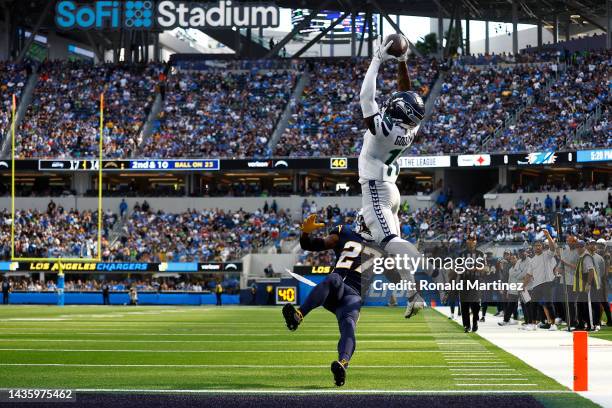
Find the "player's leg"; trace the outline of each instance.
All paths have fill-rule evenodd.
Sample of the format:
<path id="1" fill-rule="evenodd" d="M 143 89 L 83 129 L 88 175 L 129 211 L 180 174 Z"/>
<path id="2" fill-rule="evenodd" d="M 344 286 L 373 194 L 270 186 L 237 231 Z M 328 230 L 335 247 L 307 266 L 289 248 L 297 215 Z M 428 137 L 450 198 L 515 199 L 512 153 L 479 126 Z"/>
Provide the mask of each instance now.
<path id="1" fill-rule="evenodd" d="M 331 295 L 336 301 L 341 299 L 344 293 L 344 283 L 341 276 L 336 273 L 331 273 L 321 282 L 314 287 L 302 305 L 297 309 L 291 304 L 286 304 L 283 308 L 283 313 L 287 326 L 291 330 L 296 330 L 299 325 L 307 314 L 314 309 L 321 306 L 328 300 Z"/>
<path id="2" fill-rule="evenodd" d="M 341 300 L 336 312 L 340 334 L 340 338 L 338 344 L 338 360 L 331 363 L 331 370 L 333 374 L 336 385 L 340 386 L 344 385 L 346 378 L 346 372 L 351 358 L 356 348 L 356 341 L 355 332 L 361 305 L 361 297 L 351 288 L 346 285 L 344 297 Z"/>
<path id="3" fill-rule="evenodd" d="M 393 237 L 386 237 L 384 240 L 389 242 L 385 245 L 385 249 L 392 254 L 406 255 L 410 258 L 417 259 L 422 256 L 414 244 L 401 238 L 401 225 L 398 214 L 401 203 L 401 195 L 395 183 L 385 183 L 390 192 L 391 202 L 391 210 L 396 223 L 397 236 Z M 408 318 L 418 313 L 420 309 L 424 308 L 425 304 L 419 293 L 415 291 L 409 291 L 408 294 L 407 304 L 404 316 Z M 406 271 L 400 272 L 404 279 L 414 282 L 414 275 L 415 271 Z M 441 273 L 436 276 L 431 276 L 434 281 L 440 282 L 444 279 Z"/>
<path id="4" fill-rule="evenodd" d="M 390 254 L 406 256 L 415 260 L 420 257 L 420 253 L 413 244 L 400 238 L 399 222 L 397 215 L 400 196 L 397 187 L 394 183 L 375 181 L 370 181 L 362 185 L 362 206 L 364 219 L 375 241 Z M 409 290 L 408 295 L 409 299 L 405 317 L 409 318 L 425 305 L 416 290 Z M 414 271 L 403 269 L 398 269 L 401 278 L 410 282 L 414 282 Z"/>

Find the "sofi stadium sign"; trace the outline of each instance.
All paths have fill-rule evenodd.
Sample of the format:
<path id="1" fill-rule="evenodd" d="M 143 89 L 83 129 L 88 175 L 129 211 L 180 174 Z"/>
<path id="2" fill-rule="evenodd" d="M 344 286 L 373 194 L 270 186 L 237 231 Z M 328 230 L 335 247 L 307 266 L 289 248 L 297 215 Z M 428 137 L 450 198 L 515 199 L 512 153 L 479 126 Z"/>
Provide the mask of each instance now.
<path id="1" fill-rule="evenodd" d="M 118 29 L 122 28 L 147 30 L 155 28 L 163 30 L 179 27 L 183 28 L 274 27 L 279 27 L 280 13 L 279 8 L 273 5 L 261 3 L 240 3 L 236 1 L 226 0 L 215 2 L 187 2 L 171 0 L 156 1 L 128 1 L 100 0 L 84 4 L 71 0 L 62 0 L 57 2 L 55 13 L 55 22 L 58 27 L 65 30 L 80 29 Z"/>

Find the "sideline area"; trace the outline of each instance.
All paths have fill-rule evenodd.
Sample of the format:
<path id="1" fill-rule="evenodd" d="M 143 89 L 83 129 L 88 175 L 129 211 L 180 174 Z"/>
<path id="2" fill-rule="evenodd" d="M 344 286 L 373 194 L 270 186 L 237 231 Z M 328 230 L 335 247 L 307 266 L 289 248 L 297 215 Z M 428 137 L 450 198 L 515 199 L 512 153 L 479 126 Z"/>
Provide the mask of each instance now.
<path id="1" fill-rule="evenodd" d="M 528 331 L 517 330 L 519 326 L 499 326 L 498 322 L 503 319 L 487 313 L 486 322 L 479 323 L 478 335 L 504 350 L 512 354 L 534 368 L 568 388 L 573 390 L 573 352 L 572 335 L 566 331 L 558 331 L 552 332 L 544 330 Z M 589 369 L 589 391 L 577 393 L 604 407 L 612 407 L 612 391 L 610 375 L 610 370 L 612 366 L 612 342 L 588 336 L 589 353 L 588 357 Z M 434 309 L 447 317 L 450 313 L 449 307 L 442 306 Z M 460 317 L 453 320 L 460 325 Z"/>

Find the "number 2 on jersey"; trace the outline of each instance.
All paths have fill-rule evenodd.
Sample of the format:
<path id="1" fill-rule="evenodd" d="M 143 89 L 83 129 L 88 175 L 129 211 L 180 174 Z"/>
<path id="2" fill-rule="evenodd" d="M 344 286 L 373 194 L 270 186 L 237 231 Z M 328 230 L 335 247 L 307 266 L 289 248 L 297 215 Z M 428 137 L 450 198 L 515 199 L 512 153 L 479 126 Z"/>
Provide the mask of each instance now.
<path id="1" fill-rule="evenodd" d="M 348 241 L 345 245 L 336 265 L 336 269 L 351 269 L 354 263 L 360 255 L 362 258 L 359 266 L 354 269 L 357 273 L 362 273 L 362 266 L 368 269 L 373 262 L 374 258 L 382 256 L 382 253 L 369 246 L 365 246 L 358 242 L 352 241 Z"/>

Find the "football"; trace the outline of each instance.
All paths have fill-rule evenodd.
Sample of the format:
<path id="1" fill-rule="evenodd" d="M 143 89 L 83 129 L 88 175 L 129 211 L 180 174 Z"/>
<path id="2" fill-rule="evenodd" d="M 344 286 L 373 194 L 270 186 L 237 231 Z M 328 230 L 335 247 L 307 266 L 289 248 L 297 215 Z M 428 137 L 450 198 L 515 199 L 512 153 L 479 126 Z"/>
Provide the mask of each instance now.
<path id="1" fill-rule="evenodd" d="M 399 57 L 405 53 L 408 49 L 408 42 L 406 38 L 401 34 L 395 33 L 396 34 L 391 34 L 385 37 L 384 44 L 388 44 L 389 41 L 394 41 L 388 51 L 389 54 L 395 57 Z"/>

